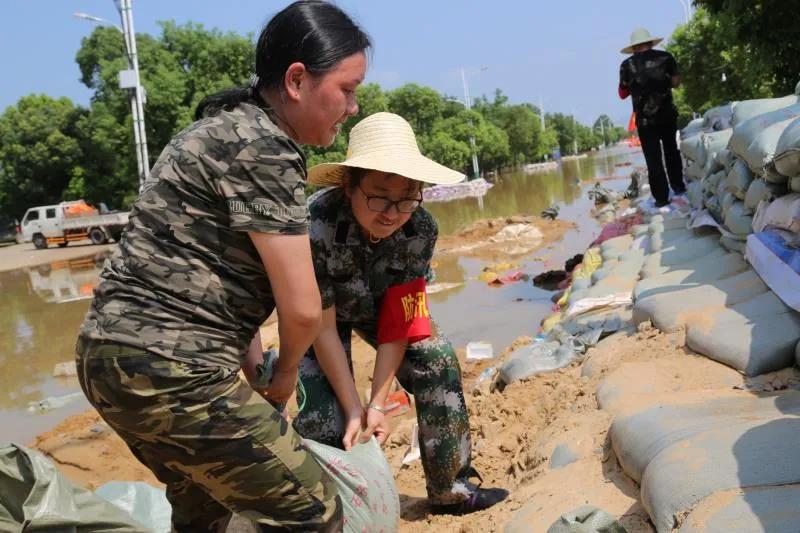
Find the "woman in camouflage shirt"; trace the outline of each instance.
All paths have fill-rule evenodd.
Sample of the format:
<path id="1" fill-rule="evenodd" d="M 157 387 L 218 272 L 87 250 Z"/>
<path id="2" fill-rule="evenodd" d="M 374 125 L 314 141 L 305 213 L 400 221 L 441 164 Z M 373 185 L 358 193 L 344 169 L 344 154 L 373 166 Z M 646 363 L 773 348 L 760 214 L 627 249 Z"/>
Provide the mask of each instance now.
<path id="1" fill-rule="evenodd" d="M 302 436 L 347 449 L 355 444 L 362 429 L 362 440 L 373 435 L 382 443 L 388 434 L 385 403 L 394 376 L 415 397 L 422 459 L 429 499 L 435 511 L 461 514 L 484 509 L 506 498 L 506 490 L 477 488 L 469 479 L 477 474 L 470 464 L 471 447 L 468 416 L 463 395 L 460 370 L 453 347 L 430 322 L 425 289 L 438 230 L 432 215 L 421 207 L 421 183 L 456 183 L 464 176 L 421 156 L 411 126 L 401 117 L 388 113 L 376 113 L 359 122 L 351 131 L 347 160 L 343 163 L 319 165 L 310 170 L 309 183 L 334 186 L 314 194 L 309 200 L 312 254 L 323 307 L 323 329 L 300 364 L 300 378 L 306 393 L 306 403 L 293 424 Z M 350 341 L 352 330 L 377 349 L 370 402 L 363 408 L 353 380 Z"/>
<path id="2" fill-rule="evenodd" d="M 304 190 L 307 165 L 298 144 L 331 145 L 342 122 L 357 112 L 355 89 L 363 81 L 369 39 L 344 12 L 327 2 L 297 1 L 278 13 L 263 29 L 256 48 L 256 73 L 250 87 L 225 91 L 200 103 L 197 121 L 175 136 L 163 151 L 132 210 L 129 225 L 114 256 L 107 262 L 76 346 L 79 376 L 85 395 L 136 456 L 165 484 L 175 531 L 223 531 L 234 511 L 244 515 L 262 530 L 339 531 L 342 526 L 342 504 L 331 480 L 302 446 L 298 436 L 270 403 L 283 404 L 295 389 L 298 362 L 319 331 L 321 311 L 307 234 L 308 212 Z M 262 355 L 259 327 L 276 307 L 280 316 L 280 359 L 271 385 L 258 393 L 238 378 L 240 368 L 252 383 Z"/>

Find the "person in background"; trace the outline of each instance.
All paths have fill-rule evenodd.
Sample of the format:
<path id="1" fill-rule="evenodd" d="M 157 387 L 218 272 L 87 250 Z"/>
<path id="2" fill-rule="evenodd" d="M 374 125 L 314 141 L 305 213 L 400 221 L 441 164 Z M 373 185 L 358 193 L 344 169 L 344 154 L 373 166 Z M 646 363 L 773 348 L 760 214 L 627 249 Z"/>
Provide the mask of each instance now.
<path id="1" fill-rule="evenodd" d="M 234 511 L 252 520 L 261 531 L 341 531 L 343 506 L 332 481 L 302 445 L 300 438 L 273 405 L 284 404 L 296 387 L 299 361 L 320 330 L 321 308 L 308 239 L 308 209 L 305 196 L 306 160 L 298 144 L 329 146 L 344 121 L 358 111 L 354 92 L 365 76 L 369 38 L 343 11 L 328 2 L 301 0 L 283 9 L 268 22 L 259 36 L 251 86 L 227 90 L 202 100 L 197 111 L 198 120 L 176 135 L 160 155 L 134 207 L 120 245 L 105 266 L 76 345 L 79 381 L 87 398 L 142 463 L 164 484 L 172 509 L 172 529 L 181 532 L 224 531 Z M 257 381 L 257 366 L 263 359 L 259 328 L 276 307 L 279 318 L 280 355 L 270 387 L 258 391 L 238 378 L 240 368 L 251 383 Z"/>
<path id="2" fill-rule="evenodd" d="M 630 45 L 622 49 L 623 54 L 633 54 L 623 61 L 620 67 L 619 96 L 623 99 L 631 96 L 639 136 L 647 167 L 650 186 L 657 208 L 669 205 L 669 189 L 676 195 L 685 195 L 686 188 L 683 179 L 682 162 L 676 141 L 677 125 L 677 110 L 673 102 L 672 89 L 679 86 L 680 78 L 677 64 L 671 53 L 653 48 L 663 39 L 654 37 L 645 29 L 639 28 L 632 33 Z"/>
<path id="3" fill-rule="evenodd" d="M 398 115 L 380 112 L 363 119 L 351 130 L 347 159 L 341 163 L 316 165 L 309 172 L 309 183 L 328 187 L 309 198 L 312 254 L 323 307 L 322 330 L 300 364 L 300 380 L 306 393 L 306 404 L 294 421 L 294 427 L 303 437 L 348 450 L 361 438 L 375 436 L 381 444 L 388 437 L 387 398 L 395 375 L 404 388 L 414 395 L 419 427 L 419 442 L 429 501 L 434 512 L 464 514 L 488 508 L 508 497 L 505 489 L 477 487 L 470 479 L 480 477 L 471 465 L 471 439 L 459 364 L 452 344 L 439 333 L 429 314 L 425 284 L 431 276 L 431 260 L 439 231 L 432 215 L 422 207 L 422 183 L 449 184 L 463 180 L 464 176 L 421 156 L 411 126 Z M 351 337 L 353 330 L 377 350 L 370 397 L 366 407 L 362 406 L 352 372 Z"/>

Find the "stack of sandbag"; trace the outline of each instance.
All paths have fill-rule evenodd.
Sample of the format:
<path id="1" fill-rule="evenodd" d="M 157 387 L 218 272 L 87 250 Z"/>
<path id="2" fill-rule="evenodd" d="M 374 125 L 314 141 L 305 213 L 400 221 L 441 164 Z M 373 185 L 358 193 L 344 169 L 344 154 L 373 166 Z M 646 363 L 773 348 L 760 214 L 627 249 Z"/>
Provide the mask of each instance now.
<path id="1" fill-rule="evenodd" d="M 690 204 L 697 211 L 707 210 L 711 218 L 704 221 L 717 226 L 723 235 L 720 242 L 726 249 L 743 253 L 746 246 L 746 239 L 758 226 L 756 220 L 766 216 L 764 212 L 773 200 L 791 191 L 800 192 L 800 96 L 796 94 L 780 98 L 758 99 L 733 103 L 727 108 L 710 110 L 702 121 L 693 121 L 691 128 L 684 130 L 681 151 L 687 162 L 687 192 Z M 731 124 L 732 130 L 713 131 L 712 123 L 717 126 Z M 722 149 L 717 143 L 727 137 L 727 145 Z M 729 115 L 731 120 L 718 119 Z"/>
<path id="2" fill-rule="evenodd" d="M 681 222 L 672 220 L 656 220 L 638 232 L 646 231 L 649 238 L 640 273 L 641 279 L 633 289 L 633 321 L 635 325 L 649 321 L 662 331 L 671 332 L 683 329 L 687 346 L 696 352 L 732 367 L 748 375 L 757 375 L 791 366 L 795 358 L 795 348 L 800 338 L 800 315 L 794 310 L 791 302 L 785 302 L 739 254 L 727 251 L 720 243 L 720 236 L 716 233 L 706 233 L 681 228 Z M 783 214 L 783 219 L 774 221 L 784 227 L 795 223 L 800 228 L 800 193 L 792 215 Z M 797 304 L 800 308 L 800 289 L 792 289 Z M 779 205 L 786 200 L 778 199 L 772 205 Z M 800 272 L 800 253 L 796 258 Z M 798 282 L 786 286 L 799 287 Z M 760 259 L 770 254 L 760 253 Z M 614 251 L 622 257 L 625 252 Z"/>
<path id="3" fill-rule="evenodd" d="M 757 531 L 797 531 L 800 520 L 800 463 L 797 459 L 796 443 L 800 435 L 800 393 L 791 390 L 780 393 L 755 395 L 749 392 L 733 392 L 708 396 L 705 392 L 669 394 L 640 406 L 633 404 L 614 418 L 610 432 L 612 445 L 622 469 L 641 486 L 641 500 L 658 532 L 676 531 L 691 533 L 722 531 L 733 533 L 749 533 Z"/>

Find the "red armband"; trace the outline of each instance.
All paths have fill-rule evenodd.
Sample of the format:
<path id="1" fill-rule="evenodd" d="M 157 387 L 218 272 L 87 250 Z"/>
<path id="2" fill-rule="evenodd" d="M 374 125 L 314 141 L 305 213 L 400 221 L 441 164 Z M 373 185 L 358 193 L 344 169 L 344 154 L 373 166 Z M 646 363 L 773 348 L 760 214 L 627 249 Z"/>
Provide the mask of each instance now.
<path id="1" fill-rule="evenodd" d="M 621 84 L 618 87 L 618 93 L 620 98 L 623 99 L 627 98 L 630 94 L 630 92 L 629 88 L 625 87 Z"/>
<path id="2" fill-rule="evenodd" d="M 406 283 L 390 287 L 386 290 L 381 307 L 378 323 L 377 339 L 378 345 L 404 339 L 410 344 L 431 337 L 431 329 L 426 290 L 426 284 L 424 278 L 418 278 Z"/>

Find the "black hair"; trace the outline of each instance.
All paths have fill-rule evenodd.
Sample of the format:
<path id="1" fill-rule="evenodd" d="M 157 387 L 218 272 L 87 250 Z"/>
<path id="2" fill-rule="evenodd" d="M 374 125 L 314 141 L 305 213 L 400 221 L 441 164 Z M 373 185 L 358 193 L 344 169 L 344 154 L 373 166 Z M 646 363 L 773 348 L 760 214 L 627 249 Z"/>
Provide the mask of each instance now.
<path id="1" fill-rule="evenodd" d="M 343 10 L 328 2 L 320 0 L 298 0 L 289 5 L 274 16 L 262 30 L 257 41 L 255 63 L 255 76 L 249 87 L 239 87 L 227 89 L 206 97 L 199 103 L 195 111 L 195 120 L 215 114 L 221 109 L 229 110 L 248 99 L 257 98 L 260 89 L 273 89 L 281 87 L 286 71 L 291 64 L 300 61 L 312 75 L 322 75 L 334 69 L 340 61 L 356 53 L 365 51 L 372 47 L 370 38 Z"/>

